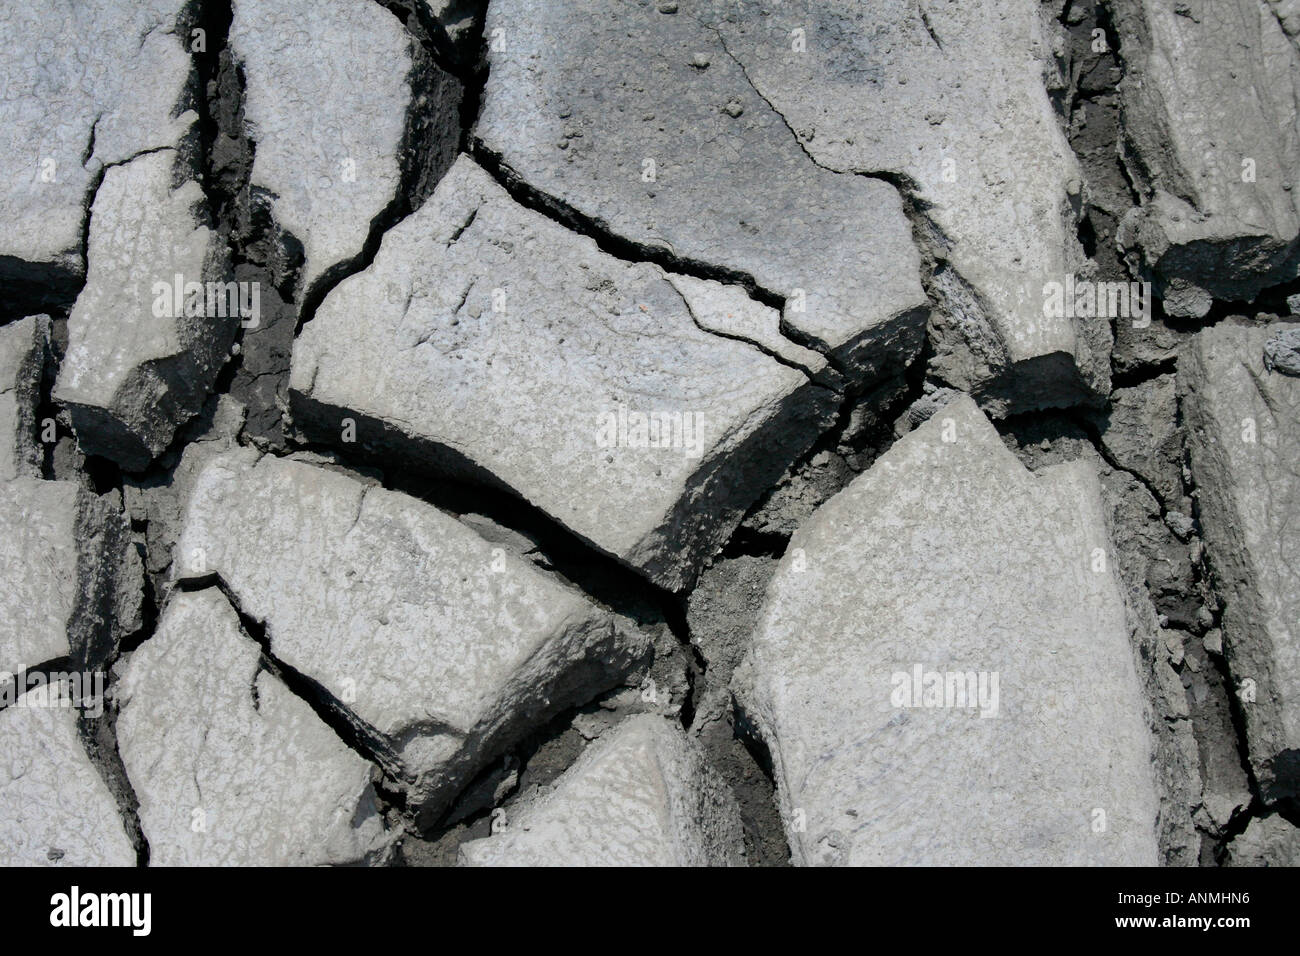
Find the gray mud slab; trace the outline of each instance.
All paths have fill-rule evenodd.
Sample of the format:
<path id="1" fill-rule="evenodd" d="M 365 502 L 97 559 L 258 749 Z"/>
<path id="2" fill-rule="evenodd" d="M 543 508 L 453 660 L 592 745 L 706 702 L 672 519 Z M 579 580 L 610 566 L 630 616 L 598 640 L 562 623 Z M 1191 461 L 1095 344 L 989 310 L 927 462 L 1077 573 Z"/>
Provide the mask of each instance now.
<path id="1" fill-rule="evenodd" d="M 867 473 L 826 504 L 794 535 L 767 592 L 750 653 L 733 680 L 738 700 L 771 750 L 782 816 L 795 864 L 1155 864 L 1157 800 L 1144 696 L 1137 677 L 1120 581 L 1115 573 L 1096 471 L 1083 459 L 1027 472 L 971 400 L 961 396 L 892 447 Z"/>
<path id="2" fill-rule="evenodd" d="M 920 350 L 929 303 L 919 282 L 921 261 L 898 190 L 882 179 L 838 174 L 810 159 L 785 121 L 750 82 L 741 64 L 729 56 L 721 37 L 686 3 L 677 15 L 664 15 L 651 4 L 559 4 L 530 0 L 503 0 L 490 6 L 487 17 L 489 73 L 475 138 L 508 178 L 541 195 L 538 201 L 568 210 L 635 249 L 639 257 L 681 262 L 710 273 L 744 279 L 783 301 L 782 323 L 803 341 L 829 352 L 854 379 L 866 383 L 894 374 Z"/>
<path id="3" fill-rule="evenodd" d="M 551 789 L 515 812 L 512 820 L 497 820 L 499 831 L 492 836 L 463 844 L 459 850 L 462 863 L 480 866 L 733 866 L 745 863 L 740 820 L 735 801 L 725 783 L 706 765 L 702 752 L 672 723 L 652 714 L 630 718 L 592 743 Z"/>
<path id="4" fill-rule="evenodd" d="M 82 452 L 110 459 L 129 471 L 142 471 L 170 444 L 178 429 L 199 411 L 227 357 L 240 322 L 228 282 L 228 252 L 211 226 L 198 169 L 175 149 L 160 149 L 107 169 L 90 214 L 87 278 L 68 319 L 68 346 L 54 390 L 54 399 L 66 406 Z"/>
<path id="5" fill-rule="evenodd" d="M 238 449 L 213 455 L 196 473 L 175 552 L 173 573 L 179 580 L 220 580 L 243 613 L 263 627 L 270 655 L 314 686 L 323 701 L 393 777 L 422 826 L 431 825 L 463 786 L 506 746 L 563 710 L 615 685 L 648 651 L 645 635 L 507 550 L 492 545 L 455 519 L 415 499 L 318 466 Z"/>
<path id="6" fill-rule="evenodd" d="M 1179 359 L 1178 383 L 1200 519 L 1214 585 L 1222 600 L 1223 645 L 1246 724 L 1252 766 L 1266 801 L 1300 794 L 1300 604 L 1294 572 L 1300 564 L 1300 537 L 1293 526 L 1300 499 L 1296 462 L 1300 460 L 1300 380 L 1264 367 L 1264 347 L 1275 332 L 1295 325 L 1254 326 L 1229 322 L 1199 332 Z"/>
<path id="7" fill-rule="evenodd" d="M 838 395 L 753 344 L 705 331 L 708 322 L 725 322 L 727 309 L 738 310 L 774 335 L 775 312 L 718 284 L 678 280 L 655 265 L 627 263 L 601 252 L 592 242 L 519 205 L 472 160 L 462 156 L 425 206 L 388 233 L 372 267 L 335 288 L 295 343 L 290 384 L 296 420 L 310 436 L 345 449 L 353 442 L 378 456 L 397 455 L 440 472 L 508 489 L 590 544 L 673 591 L 690 585 L 702 562 L 724 544 L 748 507 L 830 422 Z"/>
<path id="8" fill-rule="evenodd" d="M 136 854 L 128 838 L 114 798 L 86 754 L 79 737 L 76 710 L 57 685 L 46 685 L 29 691 L 0 713 L 0 805 L 0 863 L 8 867 L 46 866 L 121 867 L 136 865 Z"/>
<path id="9" fill-rule="evenodd" d="M 87 0 L 73 4 L 52 0 L 8 5 L 0 16 L 6 43 L 0 57 L 0 86 L 3 90 L 4 122 L 0 124 L 0 287 L 6 292 L 5 311 L 17 306 L 36 311 L 67 306 L 86 274 L 83 232 L 91 201 L 105 167 L 159 147 L 193 149 L 193 69 L 182 21 L 189 5 L 185 0 Z"/>
<path id="10" fill-rule="evenodd" d="M 1300 106 L 1295 85 L 1300 76 L 1300 52 L 1274 6 L 1261 0 L 1233 0 L 1193 6 L 1148 0 L 1119 0 L 1113 5 L 1116 25 L 1124 39 L 1121 50 L 1126 75 L 1120 85 L 1130 173 L 1142 194 L 1142 205 L 1126 214 L 1119 238 L 1143 269 L 1155 279 L 1170 315 L 1199 318 L 1208 312 L 1214 299 L 1250 300 L 1265 288 L 1295 278 L 1300 262 L 1300 210 L 1295 189 L 1300 156 Z"/>
<path id="11" fill-rule="evenodd" d="M 939 301 L 930 333 L 936 354 L 930 365 L 941 378 L 972 393 L 994 414 L 1098 401 L 1109 391 L 1109 333 L 1104 317 L 1048 310 L 1048 289 L 1092 272 L 1076 234 L 1083 197 L 1082 171 L 1066 139 L 1050 88 L 1061 81 L 1057 57 L 1061 38 L 1041 3 L 988 0 L 919 4 L 913 0 L 773 0 L 750 4 L 682 3 L 683 19 L 697 19 L 724 44 L 727 57 L 743 69 L 744 79 L 781 117 L 790 135 L 819 167 L 903 184 L 911 205 L 915 231 L 932 265 L 931 289 Z"/>
<path id="12" fill-rule="evenodd" d="M 217 866 L 352 865 L 383 860 L 392 841 L 377 811 L 370 764 L 355 753 L 267 668 L 258 645 L 242 630 L 239 617 L 218 589 L 176 593 L 167 605 L 154 635 L 129 658 L 116 689 L 120 709 L 116 729 L 123 764 L 139 801 L 139 815 L 153 866 Z"/>

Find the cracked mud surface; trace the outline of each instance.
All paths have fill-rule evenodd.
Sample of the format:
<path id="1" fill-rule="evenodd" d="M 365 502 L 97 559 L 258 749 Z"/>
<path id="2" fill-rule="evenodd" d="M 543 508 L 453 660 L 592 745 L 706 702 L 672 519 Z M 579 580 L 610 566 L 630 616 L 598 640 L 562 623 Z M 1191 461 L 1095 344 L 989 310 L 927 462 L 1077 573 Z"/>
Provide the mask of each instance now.
<path id="1" fill-rule="evenodd" d="M 1300 305 L 1300 14 L 1275 0 L 1007 0 L 759 1 L 338 0 L 311 12 L 293 0 L 40 0 L 0 12 L 9 41 L 0 56 L 0 695 L 0 863 L 48 865 L 1295 865 L 1300 857 Z"/>

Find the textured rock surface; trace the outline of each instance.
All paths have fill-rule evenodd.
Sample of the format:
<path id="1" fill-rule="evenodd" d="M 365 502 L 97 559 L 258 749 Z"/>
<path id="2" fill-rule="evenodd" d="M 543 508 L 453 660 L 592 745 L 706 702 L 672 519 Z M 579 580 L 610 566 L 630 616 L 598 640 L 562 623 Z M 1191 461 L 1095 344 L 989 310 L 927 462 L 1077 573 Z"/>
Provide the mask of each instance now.
<path id="1" fill-rule="evenodd" d="M 135 866 L 136 855 L 125 832 L 118 809 L 109 790 L 92 765 L 78 737 L 76 710 L 69 706 L 50 706 L 48 702 L 58 694 L 52 686 L 29 692 L 0 713 L 0 811 L 0 864 L 7 866 Z"/>
<path id="2" fill-rule="evenodd" d="M 1203 628 L 1200 595 L 1197 588 L 1193 554 L 1195 547 L 1181 540 L 1161 517 L 1160 504 L 1143 483 L 1128 472 L 1114 471 L 1107 476 L 1105 482 L 1114 519 L 1116 547 L 1127 555 L 1137 576 L 1144 581 L 1150 598 L 1158 612 L 1173 626 Z"/>
<path id="3" fill-rule="evenodd" d="M 1143 192 L 1143 205 L 1127 216 L 1121 235 L 1159 282 L 1166 310 L 1172 315 L 1203 316 L 1214 299 L 1251 300 L 1263 288 L 1296 277 L 1300 228 L 1295 176 L 1300 160 L 1300 104 L 1295 87 L 1300 75 L 1300 52 L 1269 5 L 1259 0 L 1231 0 L 1195 6 L 1150 0 L 1121 0 L 1114 4 L 1116 24 L 1125 38 L 1121 51 L 1127 73 L 1121 85 L 1133 175 Z"/>
<path id="4" fill-rule="evenodd" d="M 1183 509 L 1182 464 L 1182 440 L 1177 424 L 1177 400 L 1175 375 L 1169 374 L 1155 377 L 1133 387 L 1115 389 L 1111 395 L 1110 409 L 1095 417 L 1101 428 L 1101 442 L 1110 459 L 1118 466 L 1139 476 L 1168 508 Z"/>
<path id="5" fill-rule="evenodd" d="M 772 0 L 753 4 L 684 3 L 682 8 L 716 30 L 759 94 L 778 110 L 803 149 L 821 166 L 847 173 L 887 175 L 906 184 L 930 225 L 920 231 L 937 266 L 933 280 L 944 314 L 935 317 L 936 370 L 953 384 L 971 390 L 996 411 L 1029 409 L 1095 399 L 1109 391 L 1108 336 L 1104 323 L 1045 315 L 1045 285 L 1084 271 L 1086 260 L 1076 235 L 1082 177 L 1048 94 L 1044 75 L 1054 72 L 1052 33 L 1044 26 L 1040 4 L 991 0 L 920 4 L 912 0 L 884 0 L 867 4 L 847 0 Z"/>
<path id="6" fill-rule="evenodd" d="M 1264 345 L 1264 367 L 1270 372 L 1275 371 L 1292 376 L 1300 376 L 1300 329 L 1292 328 L 1274 330 Z"/>
<path id="7" fill-rule="evenodd" d="M 1028 473 L 1015 459 L 969 397 L 947 404 L 879 460 L 873 469 L 824 506 L 797 532 L 769 588 L 750 656 L 736 676 L 737 693 L 772 750 L 782 815 L 796 864 L 1155 863 L 1156 793 L 1149 760 L 1150 744 L 1118 580 L 1104 561 L 1110 550 L 1095 471 L 1080 461 Z M 927 673 L 957 672 L 983 674 L 985 693 L 978 702 L 948 697 L 948 707 L 908 706 L 915 668 Z"/>
<path id="8" fill-rule="evenodd" d="M 389 233 L 372 268 L 338 287 L 295 343 L 291 385 L 298 419 L 319 440 L 338 442 L 346 419 L 354 421 L 357 440 L 379 451 L 400 451 L 458 475 L 504 485 L 601 550 L 673 590 L 690 583 L 702 558 L 722 544 L 761 490 L 807 447 L 830 418 L 834 395 L 750 345 L 702 331 L 683 297 L 655 265 L 622 263 L 535 213 L 522 209 L 473 162 L 463 157 L 423 208 Z M 688 284 L 697 299 L 716 290 Z"/>
<path id="9" fill-rule="evenodd" d="M 1278 815 L 1253 820 L 1244 832 L 1235 838 L 1229 846 L 1226 866 L 1276 866 L 1295 867 L 1300 866 L 1300 830 Z"/>
<path id="10" fill-rule="evenodd" d="M 1230 709 L 1231 690 L 1206 645 L 1215 648 L 1213 655 L 1221 654 L 1221 632 L 1215 631 L 1200 640 L 1188 640 L 1182 645 L 1187 664 L 1181 669 L 1189 710 L 1194 722 L 1203 787 L 1202 803 L 1210 825 L 1204 828 L 1218 836 L 1235 816 L 1246 811 L 1252 800 L 1249 784 L 1238 747 Z"/>
<path id="11" fill-rule="evenodd" d="M 243 612 L 264 625 L 273 657 L 320 686 L 326 698 L 408 790 L 408 801 L 431 823 L 463 784 L 515 736 L 545 722 L 553 714 L 615 684 L 645 651 L 644 638 L 570 589 L 482 539 L 454 519 L 414 499 L 307 463 L 281 460 L 242 449 L 214 457 L 197 476 L 176 553 L 177 576 L 199 579 L 215 573 L 236 597 Z"/>
<path id="12" fill-rule="evenodd" d="M 35 0 L 0 9 L 0 669 L 94 688 L 77 714 L 25 713 L 0 686 L 0 841 L 15 862 L 447 865 L 477 863 L 1218 865 L 1293 861 L 1300 798 L 1300 614 L 1291 515 L 1300 499 L 1300 214 L 1293 183 L 1300 161 L 1300 0 L 567 0 Z"/>
<path id="13" fill-rule="evenodd" d="M 86 283 L 69 317 L 69 347 L 55 386 L 55 399 L 66 405 L 83 451 L 111 459 L 129 470 L 142 470 L 170 443 L 176 429 L 199 410 L 228 352 L 240 321 L 224 294 L 209 295 L 209 284 L 227 280 L 227 255 L 208 223 L 205 200 L 194 166 L 174 150 L 164 148 L 109 169 L 95 197 L 89 229 L 89 265 Z"/>
<path id="14" fill-rule="evenodd" d="M 251 180 L 255 203 L 268 205 L 271 218 L 283 235 L 279 273 L 287 272 L 301 255 L 299 287 L 306 296 L 322 278 L 344 274 L 349 264 L 360 256 L 373 226 L 391 205 L 423 197 L 452 162 L 459 133 L 459 84 L 432 64 L 418 42 L 379 4 L 365 0 L 340 0 L 313 9 L 310 30 L 302 29 L 302 6 L 287 0 L 237 0 L 229 45 L 244 77 L 244 114 L 247 134 L 255 143 Z"/>
<path id="15" fill-rule="evenodd" d="M 1225 323 L 1200 332 L 1179 359 L 1179 388 L 1199 509 L 1215 585 L 1223 600 L 1223 641 L 1249 737 L 1252 765 L 1266 799 L 1300 794 L 1300 599 L 1294 571 L 1300 564 L 1300 537 L 1292 526 L 1300 500 L 1300 479 L 1295 468 L 1300 458 L 1300 380 L 1263 369 L 1263 347 L 1273 332 L 1291 325 L 1262 327 Z"/>
<path id="16" fill-rule="evenodd" d="M 833 351 L 838 361 L 864 380 L 892 374 L 919 351 L 928 304 L 920 285 L 920 258 L 897 190 L 880 179 L 836 174 L 811 161 L 783 119 L 752 86 L 713 30 L 690 15 L 664 15 L 653 4 L 556 4 L 533 0 L 501 0 L 490 5 L 487 21 L 490 71 L 476 134 L 483 146 L 525 183 L 648 253 L 747 278 L 785 302 L 783 321 L 803 337 Z M 761 185 L 748 172 L 758 167 L 765 171 Z"/>
<path id="17" fill-rule="evenodd" d="M 734 799 L 705 763 L 701 752 L 670 722 L 654 715 L 630 718 L 596 740 L 554 786 L 506 822 L 502 833 L 461 846 L 462 860 L 471 865 L 540 866 L 733 866 L 745 863 L 740 821 Z"/>
<path id="18" fill-rule="evenodd" d="M 748 296 L 741 287 L 669 272 L 668 280 L 681 295 L 691 316 L 702 329 L 725 337 L 751 342 L 783 363 L 796 366 L 812 376 L 821 376 L 829 366 L 821 353 L 794 343 L 781 332 L 779 313 Z"/>
<path id="19" fill-rule="evenodd" d="M 377 812 L 368 763 L 353 752 L 266 668 L 259 646 L 242 631 L 237 613 L 215 587 L 191 593 L 179 592 L 170 600 L 154 635 L 129 658 L 117 688 L 120 709 L 117 730 L 122 760 L 140 801 L 139 816 L 150 847 L 150 865 L 187 866 L 356 864 L 382 859 L 391 841 Z"/>
<path id="20" fill-rule="evenodd" d="M 0 483 L 19 476 L 39 477 L 41 473 L 41 454 L 37 441 L 36 411 L 40 400 L 40 389 L 48 345 L 50 327 L 48 316 L 29 316 L 0 329 Z"/>
<path id="21" fill-rule="evenodd" d="M 0 605 L 0 670 L 15 671 L 70 656 L 77 665 L 98 666 L 111 656 L 139 601 L 141 568 L 129 550 L 127 521 L 122 511 L 120 496 L 97 496 L 69 482 L 16 478 L 0 486 L 0 586 L 6 598 Z"/>
<path id="22" fill-rule="evenodd" d="M 5 311 L 20 302 L 28 306 L 70 302 L 85 271 L 83 231 L 89 203 L 106 164 L 121 163 L 145 150 L 179 145 L 189 137 L 196 115 L 192 110 L 191 62 L 183 45 L 184 32 L 177 20 L 187 5 L 183 0 L 142 0 L 138 3 L 92 0 L 72 4 L 54 0 L 38 0 L 8 7 L 0 17 L 6 40 L 0 71 L 5 120 L 0 126 L 0 285 L 6 293 Z"/>
<path id="23" fill-rule="evenodd" d="M 1201 851 L 1202 838 L 1197 834 L 1198 808 L 1220 795 L 1227 781 L 1206 764 L 1218 759 L 1218 753 L 1203 753 L 1196 731 L 1206 729 L 1207 701 L 1194 706 L 1179 673 L 1190 675 L 1197 662 L 1189 659 L 1184 644 L 1193 636 L 1173 629 L 1176 625 L 1198 627 L 1203 609 L 1198 606 L 1188 550 L 1160 520 L 1160 508 L 1145 487 L 1129 473 L 1099 464 L 1103 506 L 1113 550 L 1114 572 L 1120 587 L 1142 696 L 1149 702 L 1148 719 L 1153 742 L 1152 763 L 1160 805 L 1156 823 L 1161 865 L 1194 866 Z M 1171 565 L 1186 573 L 1186 580 L 1179 580 L 1171 571 Z M 1207 790 L 1217 795 L 1207 799 Z"/>

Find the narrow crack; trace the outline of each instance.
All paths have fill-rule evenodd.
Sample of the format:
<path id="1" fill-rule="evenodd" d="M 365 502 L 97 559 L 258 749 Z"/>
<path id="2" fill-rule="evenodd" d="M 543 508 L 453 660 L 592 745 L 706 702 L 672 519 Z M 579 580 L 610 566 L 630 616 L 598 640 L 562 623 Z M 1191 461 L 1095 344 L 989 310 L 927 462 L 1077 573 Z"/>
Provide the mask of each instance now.
<path id="1" fill-rule="evenodd" d="M 673 285 L 686 312 L 696 327 L 705 334 L 741 343 L 752 347 L 778 363 L 802 374 L 809 382 L 813 381 L 815 372 L 807 367 L 784 357 L 759 341 L 739 334 L 708 328 L 702 324 L 685 295 Z M 843 390 L 831 387 L 837 393 Z"/>
<path id="2" fill-rule="evenodd" d="M 943 45 L 931 22 L 927 11 L 922 1 L 918 0 L 917 5 L 919 14 L 927 33 L 933 41 L 939 50 L 943 51 Z"/>
<path id="3" fill-rule="evenodd" d="M 808 150 L 804 142 L 785 116 L 752 80 L 743 62 L 732 53 L 719 29 L 711 24 L 696 19 L 697 23 L 714 34 L 724 52 L 737 66 L 749 87 L 780 120 L 801 152 L 812 164 L 825 171 L 836 175 L 853 176 L 884 181 L 897 188 L 897 181 L 904 175 L 888 171 L 867 171 L 838 169 L 825 164 Z"/>
<path id="4" fill-rule="evenodd" d="M 784 311 L 785 297 L 760 286 L 753 276 L 742 271 L 677 255 L 662 247 L 643 244 L 615 233 L 602 221 L 586 216 L 564 201 L 535 188 L 516 172 L 497 154 L 476 137 L 471 137 L 469 154 L 518 204 L 555 222 L 569 230 L 592 240 L 602 252 L 630 264 L 653 263 L 668 271 L 703 279 L 718 281 L 740 287 L 754 300 L 780 312 Z"/>
<path id="5" fill-rule="evenodd" d="M 1118 372 L 1112 371 L 1111 379 L 1112 391 L 1135 388 L 1151 382 L 1159 378 L 1176 373 L 1178 359 L 1177 354 L 1161 361 L 1138 365 L 1124 372 Z"/>
<path id="6" fill-rule="evenodd" d="M 213 571 L 201 575 L 185 576 L 174 581 L 175 590 L 182 592 L 196 592 L 215 587 L 223 596 L 237 616 L 243 633 L 257 644 L 261 652 L 260 667 L 279 681 L 291 692 L 309 706 L 316 715 L 349 748 L 369 763 L 378 766 L 387 777 L 400 782 L 410 782 L 400 758 L 387 743 L 384 736 L 339 700 L 317 681 L 281 660 L 274 654 L 268 625 L 247 612 L 236 593 L 219 572 Z"/>

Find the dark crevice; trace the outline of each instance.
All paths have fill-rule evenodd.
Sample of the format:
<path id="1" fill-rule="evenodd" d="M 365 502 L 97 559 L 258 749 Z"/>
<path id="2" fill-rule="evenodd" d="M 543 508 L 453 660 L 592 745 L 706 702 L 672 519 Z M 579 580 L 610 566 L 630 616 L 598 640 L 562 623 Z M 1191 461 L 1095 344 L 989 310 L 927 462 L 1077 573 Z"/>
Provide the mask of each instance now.
<path id="1" fill-rule="evenodd" d="M 220 139 L 230 133 L 223 128 L 222 105 L 218 100 L 223 59 L 227 54 L 229 30 L 233 22 L 233 0 L 195 0 L 183 16 L 189 21 L 182 28 L 182 36 L 191 35 L 195 29 L 203 31 L 203 50 L 191 50 L 198 81 L 198 94 L 195 98 L 200 144 L 200 181 L 214 219 L 226 223 L 236 190 L 218 170 L 219 156 L 223 151 Z"/>
<path id="2" fill-rule="evenodd" d="M 1084 215 L 1079 218 L 1076 232 L 1078 239 L 1086 257 L 1090 260 L 1094 259 L 1097 253 L 1097 235 L 1095 226 L 1090 216 Z"/>
<path id="3" fill-rule="evenodd" d="M 102 114 L 96 116 L 92 122 L 86 146 L 81 157 L 81 164 L 83 168 L 88 164 L 93 157 L 97 138 L 97 128 Z"/>
<path id="4" fill-rule="evenodd" d="M 439 68 L 454 75 L 463 76 L 464 66 L 455 55 L 454 46 L 445 28 L 432 14 L 427 3 L 420 0 L 375 0 L 378 4 L 393 14 L 422 45 Z"/>
<path id="5" fill-rule="evenodd" d="M 1286 300 L 1291 297 L 1300 295 L 1300 277 L 1265 289 L 1252 300 L 1235 301 L 1214 299 L 1210 311 L 1200 319 L 1188 321 L 1196 328 L 1211 326 L 1234 317 L 1253 317 L 1263 321 L 1292 315 L 1293 311 Z"/>
<path id="6" fill-rule="evenodd" d="M 115 694 L 116 674 L 108 670 L 102 713 L 92 717 L 83 710 L 78 716 L 78 732 L 84 751 L 116 802 L 126 835 L 136 853 L 136 866 L 148 867 L 150 859 L 150 847 L 139 816 L 140 801 L 130 780 L 120 754 L 116 729 L 118 714 L 118 707 Z"/>
<path id="7" fill-rule="evenodd" d="M 1155 363 L 1139 365 L 1121 372 L 1113 371 L 1111 379 L 1112 391 L 1137 387 L 1148 383 L 1164 376 L 1176 373 L 1177 369 L 1177 355 Z"/>
<path id="8" fill-rule="evenodd" d="M 72 656 L 64 655 L 40 663 L 22 667 L 16 674 L 6 672 L 0 673 L 0 691 L 0 712 L 14 706 L 16 700 L 30 689 L 38 685 L 46 686 L 51 684 L 57 675 L 68 672 L 74 665 Z"/>
<path id="9" fill-rule="evenodd" d="M 719 557 L 729 559 L 744 556 L 763 557 L 777 560 L 783 556 L 789 544 L 789 537 L 780 533 L 752 528 L 742 524 L 724 547 Z"/>
<path id="10" fill-rule="evenodd" d="M 776 805 L 778 790 L 775 779 L 774 762 L 768 745 L 738 701 L 733 698 L 734 734 L 766 782 L 769 795 L 770 808 L 764 807 L 762 812 L 755 812 L 756 808 L 742 806 L 742 818 L 751 847 L 755 847 L 765 844 L 774 844 L 782 849 L 778 858 L 763 861 L 766 865 L 791 866 L 791 853 L 787 837 Z"/>
<path id="11" fill-rule="evenodd" d="M 841 403 L 833 423 L 823 431 L 803 455 L 790 465 L 778 481 L 763 492 L 749 509 L 719 555 L 725 558 L 749 556 L 778 558 L 784 554 L 789 542 L 790 534 L 763 526 L 760 522 L 774 509 L 780 510 L 774 499 L 788 485 L 800 481 L 816 460 L 831 455 L 846 462 L 841 478 L 818 488 L 815 493 L 822 503 L 844 488 L 889 449 L 895 440 L 893 424 L 900 415 L 923 395 L 926 387 L 926 370 L 932 351 L 928 340 L 920 352 L 898 377 L 886 380 L 867 392 L 851 395 Z"/>
<path id="12" fill-rule="evenodd" d="M 94 455 L 88 455 L 83 462 L 82 469 L 89 480 L 90 485 L 96 494 L 103 495 L 114 491 L 121 492 L 123 488 L 123 476 L 121 468 L 114 462 L 109 459 Z"/>
<path id="13" fill-rule="evenodd" d="M 409 33 L 422 45 L 433 63 L 460 82 L 463 92 L 460 104 L 460 152 L 468 152 L 471 132 L 479 116 L 489 68 L 483 32 L 487 0 L 482 3 L 482 9 L 475 11 L 469 38 L 462 43 L 464 50 L 458 51 L 442 24 L 432 14 L 427 3 L 416 0 L 376 0 L 404 24 Z"/>
<path id="14" fill-rule="evenodd" d="M 682 648 L 686 655 L 685 661 L 687 665 L 684 671 L 687 685 L 685 695 L 678 718 L 683 731 L 689 731 L 695 722 L 698 697 L 697 689 L 700 685 L 705 663 L 698 649 L 687 640 Z"/>
<path id="15" fill-rule="evenodd" d="M 41 458 L 40 465 L 41 477 L 45 480 L 57 479 L 55 460 L 56 449 L 61 441 L 71 442 L 76 440 L 53 398 L 53 394 L 62 355 L 58 354 L 56 340 L 52 330 L 50 341 L 46 343 L 40 387 L 39 400 L 34 413 L 34 438 Z M 46 422 L 52 422 L 55 428 L 54 441 L 45 441 Z"/>

